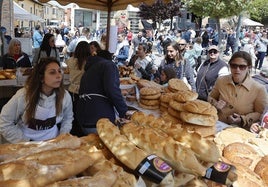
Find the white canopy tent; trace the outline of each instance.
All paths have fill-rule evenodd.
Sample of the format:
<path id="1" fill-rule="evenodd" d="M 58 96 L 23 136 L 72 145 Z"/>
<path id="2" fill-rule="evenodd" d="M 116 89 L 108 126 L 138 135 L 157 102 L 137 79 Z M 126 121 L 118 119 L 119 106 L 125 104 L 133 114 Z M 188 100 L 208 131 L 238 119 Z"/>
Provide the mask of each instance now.
<path id="1" fill-rule="evenodd" d="M 30 13 L 26 10 L 24 9 L 15 2 L 13 0 L 14 14 L 14 19 L 19 20 L 35 21 L 40 21 L 40 22 L 44 21 L 43 19 L 35 15 Z"/>
<path id="2" fill-rule="evenodd" d="M 244 18 L 246 19 L 243 19 L 242 24 L 244 26 L 257 26 L 261 27 L 264 26 L 264 25 L 258 22 L 252 20 L 248 18 Z"/>

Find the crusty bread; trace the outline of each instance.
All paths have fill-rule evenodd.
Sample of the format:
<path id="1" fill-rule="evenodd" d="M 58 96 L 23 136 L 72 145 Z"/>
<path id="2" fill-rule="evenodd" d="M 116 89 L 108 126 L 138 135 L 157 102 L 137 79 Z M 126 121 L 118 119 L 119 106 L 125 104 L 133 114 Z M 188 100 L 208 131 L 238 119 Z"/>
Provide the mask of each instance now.
<path id="1" fill-rule="evenodd" d="M 169 103 L 170 100 L 173 99 L 174 93 L 162 93 L 160 97 L 160 101 L 165 103 Z"/>
<path id="2" fill-rule="evenodd" d="M 148 106 L 155 106 L 155 105 L 159 106 L 160 102 L 158 99 L 145 99 L 141 98 L 140 100 L 140 104 L 141 103 Z"/>
<path id="3" fill-rule="evenodd" d="M 162 87 L 161 85 L 156 83 L 157 82 L 147 80 L 145 79 L 142 79 L 138 80 L 136 84 L 137 84 L 138 88 L 140 89 L 144 87 L 150 87 L 157 88 L 162 90 L 163 89 L 163 85 Z"/>
<path id="4" fill-rule="evenodd" d="M 57 181 L 66 179 L 77 174 L 81 172 L 91 165 L 93 161 L 89 155 L 88 152 L 83 149 L 67 149 L 58 149 L 45 151 L 38 153 L 32 154 L 19 159 L 19 160 L 7 162 L 0 165 L 0 170 L 2 171 L 0 174 L 0 186 L 17 187 L 17 186 L 30 187 L 42 187 Z"/>
<path id="5" fill-rule="evenodd" d="M 155 110 L 159 109 L 159 105 L 148 105 L 144 104 L 141 102 L 138 103 L 140 107 L 146 109 L 151 110 Z"/>
<path id="6" fill-rule="evenodd" d="M 72 178 L 67 180 L 61 181 L 56 182 L 47 186 L 48 187 L 89 187 L 87 186 L 94 187 L 112 187 L 114 184 L 117 178 L 116 173 L 112 171 L 109 171 L 101 170 L 93 176 L 87 176 L 76 178 Z"/>
<path id="7" fill-rule="evenodd" d="M 217 117 L 208 115 L 197 114 L 189 112 L 180 112 L 180 118 L 185 122 L 197 125 L 204 126 L 215 126 L 218 119 Z"/>
<path id="8" fill-rule="evenodd" d="M 133 170 L 135 170 L 142 161 L 148 156 L 154 152 L 151 152 L 148 153 L 139 148 L 133 143 L 128 140 L 125 135 L 122 135 L 117 127 L 107 119 L 103 118 L 97 121 L 97 130 L 100 137 L 104 143 L 110 150 L 115 156 L 118 159 L 124 164 L 128 167 Z M 170 186 L 174 184 L 174 180 L 172 176 L 171 171 L 161 182 L 162 185 L 165 185 Z"/>
<path id="9" fill-rule="evenodd" d="M 178 91 L 174 94 L 173 99 L 179 102 L 183 102 L 182 103 L 189 101 L 193 101 L 197 99 L 198 98 L 198 94 L 196 92 L 188 90 L 182 90 Z"/>
<path id="10" fill-rule="evenodd" d="M 174 90 L 172 91 L 177 90 L 175 91 L 182 90 L 189 90 L 188 86 L 183 82 L 183 80 L 177 78 L 173 78 L 168 81 L 168 85 L 169 89 Z"/>
<path id="11" fill-rule="evenodd" d="M 36 153 L 48 150 L 51 150 L 63 148 L 68 148 L 72 149 L 77 148 L 81 145 L 81 142 L 79 138 L 75 136 L 73 136 L 69 134 L 62 134 L 55 138 L 50 140 L 37 142 L 25 142 L 13 144 L 1 144 L 0 147 L 0 162 L 14 160 L 20 157 L 25 156 Z"/>
<path id="12" fill-rule="evenodd" d="M 239 164 L 235 164 L 234 166 L 236 167 L 236 172 L 238 176 L 237 181 L 236 180 L 233 184 L 233 187 L 264 187 L 266 186 L 261 178 L 254 172 L 248 168 Z"/>
<path id="13" fill-rule="evenodd" d="M 198 114 L 211 115 L 216 117 L 217 115 L 217 111 L 215 107 L 209 103 L 205 101 L 200 100 L 196 99 L 198 100 L 189 101 L 184 104 L 183 107 L 184 110 L 189 112 Z"/>
<path id="14" fill-rule="evenodd" d="M 268 186 L 268 155 L 267 155 L 263 157 L 262 157 L 260 161 L 259 161 L 254 169 L 254 172 L 258 174 L 262 179 L 264 183 Z"/>
<path id="15" fill-rule="evenodd" d="M 97 174 L 98 172 L 103 171 L 110 171 L 115 173 L 117 177 L 117 178 L 113 186 L 117 187 L 118 186 L 134 187 L 137 185 L 137 181 L 134 175 L 126 172 L 123 168 L 115 164 L 108 160 L 104 159 L 100 160 L 99 160 L 96 162 L 91 166 L 84 171 L 83 170 L 83 175 L 89 176 L 93 176 Z"/>
<path id="16" fill-rule="evenodd" d="M 138 148 L 123 135 L 121 135 L 120 130 L 113 123 L 108 120 L 110 119 L 103 118 L 97 121 L 97 131 L 99 135 L 99 136 L 104 143 L 114 155 L 117 158 L 124 164 L 131 169 L 135 170 L 142 160 L 148 156 L 148 153 L 147 153 L 142 150 Z"/>
<path id="17" fill-rule="evenodd" d="M 180 119 L 180 111 L 173 109 L 170 105 L 168 108 L 168 113 L 172 116 L 178 119 Z"/>
<path id="18" fill-rule="evenodd" d="M 180 102 L 175 101 L 177 100 L 172 99 L 171 101 L 170 99 L 169 105 L 170 107 L 177 111 L 182 112 L 180 111 L 185 111 L 184 108 L 184 103 Z"/>
<path id="19" fill-rule="evenodd" d="M 214 136 L 216 133 L 216 128 L 215 124 L 214 126 L 205 126 L 197 125 L 186 123 L 184 122 L 182 125 L 182 127 L 187 129 L 188 131 L 192 131 L 197 133 L 201 135 L 203 137 Z"/>
<path id="20" fill-rule="evenodd" d="M 208 140 L 202 137 L 202 136 L 195 132 L 191 132 L 184 128 L 179 124 L 174 124 L 166 122 L 164 119 L 155 117 L 146 117 L 149 116 L 141 112 L 137 112 L 133 117 L 132 115 L 133 122 L 134 122 L 140 125 L 146 125 L 152 127 L 154 130 L 161 131 L 157 133 L 161 133 L 163 131 L 169 136 L 171 137 L 175 140 L 194 151 L 200 160 L 208 162 L 216 162 L 220 159 L 220 154 L 216 145 L 212 140 Z"/>
<path id="21" fill-rule="evenodd" d="M 192 150 L 183 146 L 177 142 L 171 137 L 164 133 L 156 130 L 150 127 L 146 126 L 136 125 L 133 123 L 126 123 L 122 128 L 122 132 L 126 135 L 129 140 L 137 145 L 137 146 L 150 153 L 154 153 L 166 161 L 175 169 L 179 171 L 200 176 L 204 176 L 205 174 L 206 168 L 200 164 Z"/>
<path id="22" fill-rule="evenodd" d="M 227 145 L 223 150 L 223 156 L 231 162 L 236 164 L 237 163 L 249 168 L 253 171 L 255 167 L 258 162 L 261 158 L 255 150 L 251 146 L 244 143 L 237 142 Z"/>
<path id="23" fill-rule="evenodd" d="M 140 89 L 140 95 L 144 96 L 153 95 L 159 94 L 161 91 L 159 88 L 151 87 L 144 87 Z"/>
<path id="24" fill-rule="evenodd" d="M 224 147 L 232 143 L 237 142 L 247 142 L 248 139 L 255 138 L 255 135 L 252 133 L 244 129 L 237 127 L 229 127 L 231 128 L 227 128 L 217 133 L 214 140 L 217 144 L 222 146 L 223 147 Z"/>

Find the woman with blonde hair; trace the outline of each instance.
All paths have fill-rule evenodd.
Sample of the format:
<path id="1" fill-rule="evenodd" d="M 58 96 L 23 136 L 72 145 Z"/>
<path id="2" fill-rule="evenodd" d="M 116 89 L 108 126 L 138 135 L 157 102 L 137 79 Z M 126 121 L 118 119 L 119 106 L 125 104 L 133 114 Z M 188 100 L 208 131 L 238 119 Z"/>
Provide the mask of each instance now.
<path id="1" fill-rule="evenodd" d="M 3 61 L 2 63 L 3 69 L 15 69 L 18 67 L 30 67 L 32 66 L 28 55 L 22 51 L 21 46 L 21 42 L 17 39 L 11 39 L 10 44 L 9 42 L 8 52 L 3 56 L 2 61 Z"/>

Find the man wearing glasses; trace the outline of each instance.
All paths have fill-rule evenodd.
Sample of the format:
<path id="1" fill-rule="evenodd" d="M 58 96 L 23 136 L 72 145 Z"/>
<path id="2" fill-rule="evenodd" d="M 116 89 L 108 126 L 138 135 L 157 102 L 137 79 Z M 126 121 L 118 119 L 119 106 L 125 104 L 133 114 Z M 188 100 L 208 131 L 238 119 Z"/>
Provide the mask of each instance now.
<path id="1" fill-rule="evenodd" d="M 234 53 L 229 61 L 229 63 L 231 74 L 224 76 L 218 78 L 213 88 L 208 97 L 208 101 L 215 106 L 218 110 L 218 114 L 219 120 L 230 125 L 237 126 L 244 128 L 249 130 L 251 125 L 259 120 L 265 108 L 268 104 L 268 99 L 265 87 L 259 83 L 254 80 L 250 75 L 250 71 L 252 66 L 252 59 L 249 53 L 243 51 L 239 51 Z"/>
<path id="2" fill-rule="evenodd" d="M 218 47 L 214 45 L 213 45 L 208 48 L 208 60 L 205 61 L 200 67 L 197 71 L 196 84 L 197 92 L 199 96 L 199 99 L 206 101 L 207 101 L 207 98 L 215 83 L 215 82 L 219 76 L 221 76 L 229 74 L 228 66 L 226 62 L 225 62 L 219 58 L 220 53 Z"/>

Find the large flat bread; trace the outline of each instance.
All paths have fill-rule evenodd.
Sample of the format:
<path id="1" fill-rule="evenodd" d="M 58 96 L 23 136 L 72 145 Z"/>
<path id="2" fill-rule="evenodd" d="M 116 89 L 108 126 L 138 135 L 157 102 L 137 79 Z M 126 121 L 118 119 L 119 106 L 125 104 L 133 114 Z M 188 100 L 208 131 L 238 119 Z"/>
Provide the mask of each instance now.
<path id="1" fill-rule="evenodd" d="M 61 135 L 60 135 L 54 139 L 49 140 L 45 141 L 33 142 L 25 142 L 13 144 L 1 144 L 0 147 L 0 162 L 14 160 L 20 157 L 48 150 L 51 150 L 63 148 L 68 148 L 72 149 L 77 148 L 81 145 L 81 142 L 79 138 L 75 136 L 73 136 L 69 134 L 63 134 Z"/>
<path id="2" fill-rule="evenodd" d="M 180 119 L 181 119 L 185 122 L 197 125 L 204 126 L 215 126 L 218 119 L 217 117 L 208 115 L 197 114 L 189 112 L 180 112 Z"/>
<path id="3" fill-rule="evenodd" d="M 66 179 L 72 176 L 76 175 L 84 170 L 88 167 L 94 163 L 86 150 L 80 149 L 58 149 L 54 150 L 45 151 L 22 157 L 18 160 L 0 164 L 0 186 L 17 187 L 17 186 L 30 187 L 42 187 L 57 181 Z"/>
<path id="4" fill-rule="evenodd" d="M 198 114 L 211 115 L 216 117 L 217 115 L 217 109 L 212 105 L 208 102 L 200 100 L 196 99 L 198 100 L 187 101 L 183 106 L 183 108 L 184 110 L 189 112 Z"/>
<path id="5" fill-rule="evenodd" d="M 114 184 L 117 178 L 116 173 L 112 171 L 107 171 L 101 170 L 93 176 L 87 176 L 76 178 L 74 178 L 62 181 L 59 181 L 53 184 L 46 186 L 49 187 L 90 187 L 112 187 Z"/>

